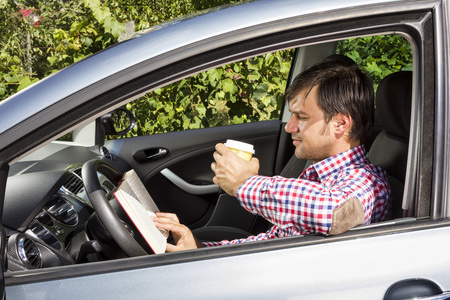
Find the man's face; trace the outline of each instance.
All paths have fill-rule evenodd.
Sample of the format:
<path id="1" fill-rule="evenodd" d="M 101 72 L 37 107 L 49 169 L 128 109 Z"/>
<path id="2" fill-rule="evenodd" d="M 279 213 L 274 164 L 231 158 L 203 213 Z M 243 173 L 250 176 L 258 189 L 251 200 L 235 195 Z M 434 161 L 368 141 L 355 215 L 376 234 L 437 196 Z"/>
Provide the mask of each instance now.
<path id="1" fill-rule="evenodd" d="M 331 156 L 332 151 L 335 141 L 330 130 L 332 122 L 326 123 L 324 119 L 324 113 L 317 103 L 317 99 L 318 87 L 316 86 L 308 94 L 309 88 L 306 89 L 297 94 L 289 103 L 289 109 L 292 115 L 285 127 L 286 132 L 290 133 L 295 147 L 295 154 L 297 158 L 311 160 L 315 163 Z"/>

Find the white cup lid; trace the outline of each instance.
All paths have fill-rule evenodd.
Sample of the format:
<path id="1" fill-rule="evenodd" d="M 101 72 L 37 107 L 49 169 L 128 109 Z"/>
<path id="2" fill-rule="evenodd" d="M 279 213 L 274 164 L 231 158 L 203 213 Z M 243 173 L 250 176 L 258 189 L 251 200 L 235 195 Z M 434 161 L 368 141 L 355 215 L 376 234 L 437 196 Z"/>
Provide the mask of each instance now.
<path id="1" fill-rule="evenodd" d="M 240 150 L 254 154 L 255 153 L 254 148 L 254 146 L 250 144 L 234 140 L 228 139 L 225 144 L 227 147 Z"/>

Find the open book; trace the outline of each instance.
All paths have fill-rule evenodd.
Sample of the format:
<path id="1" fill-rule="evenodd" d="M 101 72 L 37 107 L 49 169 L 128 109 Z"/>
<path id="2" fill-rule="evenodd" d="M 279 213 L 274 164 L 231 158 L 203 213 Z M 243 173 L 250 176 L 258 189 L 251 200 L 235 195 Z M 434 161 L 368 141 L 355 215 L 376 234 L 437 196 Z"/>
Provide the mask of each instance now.
<path id="1" fill-rule="evenodd" d="M 159 209 L 143 184 L 133 169 L 125 173 L 114 194 L 116 198 L 142 235 L 154 252 L 155 254 L 164 253 L 166 248 L 168 234 L 167 230 L 159 229 L 154 225 L 152 218 Z"/>

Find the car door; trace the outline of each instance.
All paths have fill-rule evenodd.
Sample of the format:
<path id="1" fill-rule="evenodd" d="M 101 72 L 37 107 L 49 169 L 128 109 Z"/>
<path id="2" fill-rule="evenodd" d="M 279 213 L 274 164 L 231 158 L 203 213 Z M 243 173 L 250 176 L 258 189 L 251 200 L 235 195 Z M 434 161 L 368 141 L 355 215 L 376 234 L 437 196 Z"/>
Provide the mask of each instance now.
<path id="1" fill-rule="evenodd" d="M 254 137 L 246 138 L 246 134 L 236 134 L 238 135 L 233 134 L 232 129 L 236 128 L 239 133 L 242 133 L 248 129 L 243 128 L 248 124 L 227 128 L 224 131 L 222 128 L 218 129 L 217 128 L 205 130 L 204 133 L 202 129 L 198 131 L 200 136 L 204 136 L 210 130 L 212 135 L 220 139 L 215 139 L 213 138 L 208 141 L 206 148 L 202 151 L 200 151 L 200 155 L 205 155 L 201 161 L 207 160 L 208 162 L 202 167 L 198 167 L 200 169 L 200 173 L 204 170 L 206 175 L 209 171 L 209 174 L 203 178 L 209 178 L 213 175 L 209 169 L 209 166 L 212 160 L 207 158 L 213 151 L 213 145 L 217 142 L 224 141 L 228 138 L 238 139 L 256 144 L 256 150 L 257 154 L 262 152 L 257 150 L 262 149 L 262 145 L 265 147 L 272 145 L 270 153 L 268 156 L 261 156 L 265 163 L 267 158 L 270 166 L 269 171 L 265 174 L 270 175 L 275 173 L 275 167 L 277 159 L 276 157 L 277 151 L 276 142 L 281 139 L 281 134 L 277 134 L 277 129 L 279 132 L 282 122 L 273 129 L 274 141 L 266 140 L 261 141 L 263 144 L 260 146 Z M 315 295 L 316 298 L 321 298 L 321 295 L 327 297 L 332 295 L 338 298 L 344 298 L 348 296 L 353 297 L 357 297 L 357 295 L 363 295 L 365 291 L 372 291 L 375 289 L 369 284 L 365 285 L 365 287 L 359 289 L 354 286 L 347 285 L 339 287 L 341 280 L 335 277 L 341 276 L 348 279 L 357 274 L 357 277 L 363 278 L 359 283 L 363 281 L 371 281 L 363 275 L 364 268 L 359 268 L 354 266 L 354 259 L 361 259 L 361 264 L 364 256 L 355 255 L 352 260 L 352 267 L 349 268 L 348 272 L 335 272 L 330 270 L 341 270 L 345 266 L 341 263 L 334 264 L 331 259 L 324 259 L 330 266 L 326 267 L 322 265 L 324 269 L 333 274 L 334 277 L 327 282 L 332 286 L 328 286 L 321 294 L 318 290 L 312 291 L 310 285 L 310 290 L 305 283 L 299 285 L 303 287 L 304 294 L 300 292 L 298 295 L 308 295 L 310 296 Z M 408 295 L 413 297 L 422 296 L 430 296 L 442 293 L 442 285 L 447 286 L 442 280 L 438 279 L 440 275 L 436 277 L 431 276 L 431 279 L 423 279 L 417 280 L 416 278 L 410 279 L 405 272 L 394 266 L 393 269 L 399 271 L 400 276 L 395 279 L 395 276 L 389 276 L 385 277 L 393 281 L 388 283 L 383 279 L 384 292 L 386 292 L 386 299 L 394 298 L 398 295 Z M 206 181 L 198 180 L 197 174 L 199 170 L 194 170 L 193 175 L 188 174 L 183 166 L 186 163 L 186 166 L 195 166 L 195 168 L 189 167 L 195 169 L 198 165 L 196 154 L 192 153 L 191 157 L 188 155 L 183 157 L 187 159 L 188 163 L 182 161 L 178 162 L 172 161 L 172 163 L 168 157 L 167 159 L 168 163 L 160 161 L 160 166 L 155 170 L 151 166 L 149 170 L 142 171 L 144 168 L 138 165 L 130 159 L 128 161 L 143 174 L 144 179 L 150 190 L 152 190 L 151 184 L 152 180 L 156 180 L 156 182 L 162 186 L 162 181 L 158 181 L 156 176 L 154 177 L 146 175 L 152 173 L 157 174 L 161 169 L 166 167 L 186 178 L 193 178 L 188 180 L 188 182 L 198 182 L 204 185 L 210 184 L 212 182 L 207 180 Z M 428 176 L 418 178 L 412 174 L 419 171 L 413 167 L 418 164 L 424 165 L 432 163 L 432 153 L 430 152 L 431 148 L 413 148 L 409 155 L 409 163 L 410 163 L 408 172 L 409 176 L 407 176 L 410 182 L 405 183 L 414 185 L 422 184 L 422 193 L 426 194 L 428 188 L 424 186 L 432 187 Z M 417 64 L 414 70 L 416 73 L 415 81 L 414 85 L 416 89 L 415 92 L 420 91 L 426 94 L 433 95 L 433 91 L 426 81 L 421 81 L 422 75 L 418 74 L 432 74 L 433 72 L 432 62 L 428 60 L 431 59 L 424 53 L 431 53 L 432 46 L 431 48 L 429 44 L 416 53 Z M 404 245 L 408 244 L 407 239 L 408 241 L 407 235 L 399 234 L 400 235 L 390 236 L 380 240 L 376 237 L 360 240 L 361 244 L 354 240 L 348 241 L 353 246 L 347 248 L 347 246 L 343 244 L 338 244 L 343 247 L 339 253 L 343 255 L 353 247 L 355 247 L 362 251 L 362 249 L 368 247 L 377 240 L 381 243 L 377 246 L 373 245 L 373 249 L 369 252 L 373 254 L 373 251 L 382 251 L 383 247 L 377 247 L 382 244 L 386 246 L 396 238 L 403 241 Z M 426 212 L 426 201 L 424 201 L 424 195 L 417 197 L 413 190 L 406 189 L 404 196 L 405 203 L 413 203 L 416 205 L 415 212 L 411 214 L 417 217 L 426 217 L 429 213 Z M 382 17 L 378 16 L 372 28 L 363 32 L 366 34 L 370 33 L 375 34 L 377 31 L 376 27 L 378 26 L 384 30 L 391 28 L 388 32 L 390 32 L 395 28 L 399 30 L 401 26 L 396 19 L 399 16 L 393 15 L 385 15 Z M 407 22 L 406 19 L 410 20 L 418 17 L 417 22 L 419 23 L 411 22 L 416 24 L 421 23 L 422 33 L 432 29 L 432 26 L 430 22 L 431 15 L 427 14 L 421 15 L 412 13 L 402 21 L 404 26 Z M 307 274 L 313 273 L 313 278 L 318 279 L 320 276 L 313 271 L 313 264 L 303 264 L 299 263 L 298 268 Z M 251 280 L 251 282 L 268 293 L 264 296 L 271 295 L 275 298 L 277 294 L 271 293 L 266 289 L 262 288 L 261 282 L 263 282 L 268 285 L 270 285 L 271 279 L 264 280 L 261 275 L 257 277 L 262 281 L 258 283 Z M 430 124 L 422 124 L 416 117 L 412 122 L 416 129 L 426 130 L 433 126 Z M 386 261 L 383 261 L 383 267 L 388 268 L 389 264 L 395 264 L 396 259 L 382 254 L 384 255 L 379 255 Z M 276 270 L 280 272 L 284 271 L 291 276 L 293 276 L 295 272 L 291 270 L 289 272 L 288 270 L 276 267 L 270 263 L 265 266 L 274 271 Z M 273 252 L 265 252 L 260 256 L 277 261 L 276 255 L 280 255 Z M 318 247 L 312 247 L 317 251 L 325 255 L 326 249 L 332 249 L 333 245 L 329 248 L 323 244 Z M 135 145 L 126 147 L 128 149 L 137 149 L 134 151 L 127 150 L 127 152 L 135 152 L 143 149 L 142 145 L 135 146 Z M 415 103 L 419 103 L 425 100 L 419 95 L 424 95 L 417 93 L 414 99 Z M 394 231 L 402 231 L 400 222 L 393 222 L 394 226 Z M 229 280 L 235 284 L 237 284 L 238 280 L 230 280 L 231 273 L 227 273 L 226 277 L 220 277 L 224 280 Z M 308 253 L 312 255 L 313 250 L 307 246 L 302 248 L 304 254 Z M 301 257 L 305 257 L 301 254 L 300 248 L 296 249 L 300 251 L 292 250 L 291 259 L 294 260 L 294 252 L 298 254 Z M 305 53 L 305 56 L 297 59 L 302 59 L 308 61 L 303 66 L 306 66 L 313 61 L 309 60 Z M 251 269 L 251 263 L 241 261 L 243 268 L 247 267 Z M 418 39 L 422 41 L 417 44 L 425 45 L 425 35 L 423 35 Z M 423 115 L 430 116 L 430 111 L 426 109 L 419 113 Z M 282 278 L 293 285 L 295 282 L 286 279 L 288 275 L 283 274 Z M 183 267 L 189 268 L 194 267 L 192 263 L 187 263 Z M 201 276 L 202 282 L 206 281 L 211 282 L 205 276 Z M 307 276 L 298 276 L 299 280 L 307 280 Z M 282 280 L 278 281 L 275 279 L 274 281 L 281 285 L 285 284 Z M 202 145 L 202 143 L 194 141 L 191 145 Z M 369 268 L 377 268 L 372 263 L 368 263 Z M 422 270 L 425 278 L 429 271 L 429 270 Z M 293 294 L 280 292 L 280 295 L 288 296 Z M 160 190 L 160 192 L 165 192 L 171 187 L 167 187 Z M 406 255 L 407 259 L 412 259 L 415 255 Z M 200 295 L 205 296 L 205 291 L 198 291 Z M 408 30 L 405 30 L 410 34 L 417 38 L 417 36 Z M 196 140 L 201 138 L 195 136 L 196 133 L 192 134 Z M 256 257 L 253 261 L 254 264 L 258 264 Z M 245 291 L 250 293 L 250 290 L 240 287 Z M 288 263 L 285 261 L 279 260 L 281 264 Z M 151 141 L 152 146 L 158 144 L 153 141 Z M 264 136 L 264 131 L 260 131 L 259 134 Z M 223 259 L 222 263 L 226 264 L 227 259 Z M 229 263 L 237 263 L 238 259 L 237 259 Z M 164 137 L 171 138 L 170 134 L 168 134 Z M 148 140 L 154 139 L 156 137 L 151 136 Z M 299 63 L 298 68 L 302 68 L 302 64 Z M 164 175 L 161 176 L 161 180 L 165 180 Z M 344 23 L 340 23 L 340 26 L 345 27 Z M 420 160 L 418 156 L 420 150 L 421 155 Z M 309 283 L 317 287 L 318 286 L 309 281 Z M 361 34 L 356 30 L 354 34 Z M 403 247 L 399 244 L 395 243 L 398 247 Z M 257 270 L 262 271 L 259 267 L 254 269 Z M 373 278 L 373 280 L 380 280 L 380 278 Z M 376 295 L 380 295 L 380 291 L 378 290 Z M 386 272 L 386 269 L 384 269 L 379 275 L 384 272 Z M 266 173 L 264 166 L 263 168 L 263 173 Z M 331 293 L 333 289 L 337 294 Z M 397 256 L 399 251 L 394 251 Z M 208 274 L 209 274 L 205 269 L 201 269 Z M 417 244 L 409 246 L 417 247 Z M 250 260 L 253 258 L 247 257 L 245 258 Z M 411 252 L 417 254 L 416 250 Z M 248 271 L 253 275 L 255 274 L 251 271 Z M 423 168 L 420 172 L 426 171 Z M 163 145 L 163 141 L 158 143 Z M 170 184 L 170 180 L 165 182 Z M 338 247 L 337 242 L 334 246 Z M 164 148 L 163 146 L 155 148 Z M 192 162 L 188 161 L 192 158 Z M 346 259 L 350 259 L 350 257 L 346 257 Z M 436 262 L 432 262 L 433 266 Z M 214 285 L 212 281 L 210 285 Z M 354 288 L 354 292 L 350 291 Z M 370 21 L 370 18 L 365 21 Z M 412 138 L 414 139 L 418 137 L 417 136 Z M 158 190 L 154 189 L 155 193 Z M 124 141 L 123 144 L 128 143 Z M 419 235 L 416 237 L 420 239 Z M 437 251 L 440 253 L 441 249 Z M 404 267 L 406 265 L 400 264 Z M 244 249 L 241 250 L 245 253 Z M 422 263 L 419 264 L 423 267 Z M 209 290 L 212 294 L 213 291 Z M 417 275 L 417 272 L 413 273 Z M 367 246 L 364 245 L 365 242 Z M 175 293 L 171 295 L 177 294 Z"/>
<path id="2" fill-rule="evenodd" d="M 446 38 L 448 13 L 439 1 L 391 1 L 382 5 L 368 1 L 350 7 L 343 2 L 317 1 L 313 3 L 300 1 L 295 3 L 300 16 L 237 32 L 238 39 L 225 39 L 224 46 L 196 52 L 193 56 L 172 63 L 130 82 L 126 82 L 89 101 L 99 111 L 123 104 L 141 92 L 158 88 L 177 79 L 215 67 L 220 63 L 227 63 L 276 50 L 331 43 L 337 40 L 374 35 L 398 33 L 407 37 L 414 49 L 412 113 L 405 186 L 402 201 L 410 217 L 357 228 L 338 236 L 298 236 L 237 245 L 87 264 L 11 273 L 6 276 L 7 293 L 17 298 L 58 298 L 77 299 L 82 297 L 115 298 L 140 298 L 144 297 L 198 299 L 298 298 L 315 299 L 380 299 L 394 290 L 391 295 L 429 296 L 450 290 L 448 271 L 450 260 L 448 253 L 450 228 L 445 187 L 448 182 L 447 118 L 443 112 L 449 95 L 437 91 L 448 91 L 446 78 L 448 63 Z M 195 225 L 204 223 L 205 211 L 212 210 L 205 195 L 197 196 L 185 191 L 172 191 L 177 188 L 160 172 L 166 168 L 190 184 L 210 185 L 212 173 L 209 168 L 215 143 L 231 138 L 249 142 L 255 145 L 256 153 L 264 165 L 261 172 L 273 175 L 288 156 L 288 138 L 282 134 L 283 123 L 288 115 L 281 114 L 281 118 L 277 120 L 180 132 L 164 133 L 130 139 L 118 139 L 104 143 L 111 153 L 121 156 L 139 173 L 161 207 L 165 207 L 165 201 L 176 201 L 169 206 L 186 205 L 174 210 L 189 209 L 188 215 L 197 214 L 191 206 L 204 207 L 199 215 L 188 221 Z M 161 159 L 140 163 L 132 156 L 145 150 Z M 46 136 L 43 129 L 39 128 L 31 136 Z M 90 107 L 86 105 L 69 116 L 80 111 L 88 115 Z M 181 197 L 174 200 L 165 200 L 166 193 Z M 210 201 L 214 205 L 219 192 L 213 192 Z M 189 200 L 188 204 L 179 204 L 185 195 Z M 419 291 L 427 290 L 431 293 L 413 293 L 419 285 Z M 160 149 L 167 149 L 168 153 L 163 158 Z M 287 0 L 284 5 L 293 4 Z"/>

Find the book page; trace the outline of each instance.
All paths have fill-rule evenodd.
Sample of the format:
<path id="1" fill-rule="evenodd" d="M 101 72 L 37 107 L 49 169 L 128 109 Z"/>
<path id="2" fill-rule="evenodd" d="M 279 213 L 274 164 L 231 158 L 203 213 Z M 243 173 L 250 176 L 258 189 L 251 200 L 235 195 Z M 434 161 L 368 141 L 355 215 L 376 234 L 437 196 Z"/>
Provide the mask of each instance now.
<path id="1" fill-rule="evenodd" d="M 114 194 L 116 198 L 142 235 L 155 253 L 161 253 L 165 252 L 169 232 L 163 229 L 157 228 L 154 224 L 152 218 L 158 210 L 158 208 L 143 184 L 135 172 L 132 170 L 125 174 Z"/>
<path id="2" fill-rule="evenodd" d="M 135 199 L 140 202 L 145 209 L 153 213 L 160 211 L 140 179 L 137 175 L 133 169 L 125 174 L 124 178 L 118 189 L 125 191 L 129 195 Z M 162 229 L 157 229 L 167 238 L 169 235 L 169 231 Z"/>
<path id="3" fill-rule="evenodd" d="M 141 202 L 144 207 L 151 212 L 155 212 L 159 211 L 158 207 L 154 202 L 147 190 L 140 179 L 137 175 L 133 169 L 125 174 L 124 179 L 129 186 L 127 187 L 120 187 L 125 190 L 129 194 L 134 196 L 134 198 Z"/>
<path id="4" fill-rule="evenodd" d="M 120 193 L 123 193 L 130 207 L 133 212 L 135 217 L 132 217 L 126 209 L 125 209 L 143 236 L 152 248 L 155 253 L 161 253 L 165 252 L 166 244 L 166 238 L 154 224 L 151 217 L 156 215 L 155 214 L 145 209 L 138 200 L 133 197 L 133 195 L 127 194 L 123 189 Z M 155 244 L 157 248 L 155 250 Z M 144 225 L 145 231 L 143 228 Z"/>

